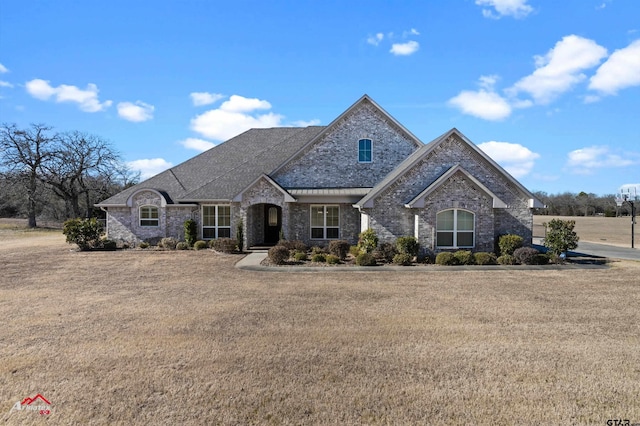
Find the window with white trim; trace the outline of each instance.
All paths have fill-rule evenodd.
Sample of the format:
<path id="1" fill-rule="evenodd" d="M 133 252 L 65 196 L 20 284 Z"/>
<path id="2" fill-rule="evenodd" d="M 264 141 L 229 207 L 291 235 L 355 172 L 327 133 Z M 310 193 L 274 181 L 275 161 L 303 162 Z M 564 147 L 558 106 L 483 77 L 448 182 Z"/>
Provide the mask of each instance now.
<path id="1" fill-rule="evenodd" d="M 206 205 L 202 207 L 202 235 L 203 239 L 231 238 L 231 207 L 228 205 Z"/>
<path id="2" fill-rule="evenodd" d="M 436 225 L 437 232 L 436 241 L 437 248 L 470 248 L 474 247 L 475 235 L 475 214 L 469 211 L 460 209 L 451 209 L 442 211 L 437 214 Z"/>
<path id="3" fill-rule="evenodd" d="M 159 226 L 159 211 L 158 207 L 154 206 L 147 205 L 139 207 L 139 216 L 140 226 L 147 227 L 155 227 Z"/>
<path id="4" fill-rule="evenodd" d="M 362 163 L 368 163 L 372 162 L 372 140 L 367 138 L 358 140 L 358 161 Z"/>
<path id="5" fill-rule="evenodd" d="M 339 239 L 339 206 L 335 205 L 312 205 L 310 210 L 311 218 L 311 239 Z"/>

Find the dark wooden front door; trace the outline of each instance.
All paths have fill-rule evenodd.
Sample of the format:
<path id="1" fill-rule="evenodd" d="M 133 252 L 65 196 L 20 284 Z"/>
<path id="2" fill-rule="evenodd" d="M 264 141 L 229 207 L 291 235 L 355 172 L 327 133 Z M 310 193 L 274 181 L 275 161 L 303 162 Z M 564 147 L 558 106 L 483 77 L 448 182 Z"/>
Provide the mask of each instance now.
<path id="1" fill-rule="evenodd" d="M 264 209 L 264 243 L 268 245 L 274 245 L 278 242 L 282 225 L 281 224 L 282 209 L 278 206 L 270 204 L 265 204 Z"/>

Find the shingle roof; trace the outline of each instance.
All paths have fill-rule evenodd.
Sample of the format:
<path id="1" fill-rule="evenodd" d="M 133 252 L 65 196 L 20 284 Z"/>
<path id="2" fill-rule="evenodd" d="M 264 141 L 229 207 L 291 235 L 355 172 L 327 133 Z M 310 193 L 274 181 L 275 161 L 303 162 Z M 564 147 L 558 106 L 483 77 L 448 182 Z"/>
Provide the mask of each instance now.
<path id="1" fill-rule="evenodd" d="M 142 189 L 154 189 L 167 194 L 173 202 L 204 200 L 230 200 L 252 182 L 263 174 L 269 174 L 325 128 L 322 126 L 311 126 L 303 128 L 289 127 L 249 130 L 151 178 L 121 192 L 100 203 L 98 206 L 124 205 L 132 194 Z"/>

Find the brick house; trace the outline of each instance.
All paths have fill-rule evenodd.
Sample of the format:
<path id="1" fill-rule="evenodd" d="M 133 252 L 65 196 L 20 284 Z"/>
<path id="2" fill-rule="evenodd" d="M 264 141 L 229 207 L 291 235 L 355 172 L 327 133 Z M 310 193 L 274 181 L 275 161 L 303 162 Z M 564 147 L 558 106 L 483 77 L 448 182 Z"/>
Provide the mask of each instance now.
<path id="1" fill-rule="evenodd" d="M 424 144 L 366 95 L 365 95 L 328 125 L 293 128 L 251 129 L 187 161 L 115 195 L 99 204 L 107 213 L 107 234 L 110 239 L 134 243 L 169 237 L 184 239 L 183 222 L 193 218 L 199 226 L 199 239 L 236 237 L 236 225 L 241 218 L 244 224 L 245 246 L 276 243 L 281 236 L 290 240 L 301 240 L 310 245 L 322 245 L 333 239 L 343 239 L 355 244 L 361 231 L 372 227 L 382 241 L 391 241 L 400 236 L 416 236 L 422 246 L 435 251 L 464 248 L 476 251 L 493 251 L 495 238 L 501 234 L 516 233 L 530 243 L 532 235 L 532 208 L 543 206 L 531 193 L 455 128 Z"/>

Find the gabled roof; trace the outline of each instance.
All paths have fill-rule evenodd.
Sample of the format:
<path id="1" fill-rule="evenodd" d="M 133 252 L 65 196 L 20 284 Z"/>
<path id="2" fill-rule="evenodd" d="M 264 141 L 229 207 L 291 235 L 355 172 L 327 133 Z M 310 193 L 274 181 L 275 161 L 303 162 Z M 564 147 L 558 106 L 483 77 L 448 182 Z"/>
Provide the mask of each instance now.
<path id="1" fill-rule="evenodd" d="M 474 177 L 460 165 L 456 164 L 449 169 L 413 199 L 404 206 L 408 208 L 423 208 L 425 204 L 425 200 L 430 194 L 436 190 L 457 172 L 461 172 L 470 180 L 493 199 L 493 208 L 504 208 L 509 207 L 500 198 Z"/>
<path id="2" fill-rule="evenodd" d="M 261 180 L 265 181 L 282 194 L 285 202 L 296 202 L 297 200 L 286 190 L 276 182 L 268 176 L 266 174 L 262 174 L 249 185 L 234 197 L 232 201 L 237 202 L 241 202 L 243 198 L 244 193 L 258 182 Z"/>
<path id="3" fill-rule="evenodd" d="M 529 207 L 543 207 L 543 204 L 528 190 L 499 165 L 494 160 L 481 150 L 460 132 L 455 128 L 452 129 L 423 146 L 411 155 L 381 181 L 364 197 L 354 205 L 354 207 L 363 208 L 373 207 L 373 201 L 377 197 L 387 188 L 403 175 L 410 170 L 430 153 L 438 146 L 443 143 L 453 135 L 457 136 L 461 140 L 471 149 L 480 155 L 482 158 L 496 169 L 511 183 L 529 199 Z"/>

